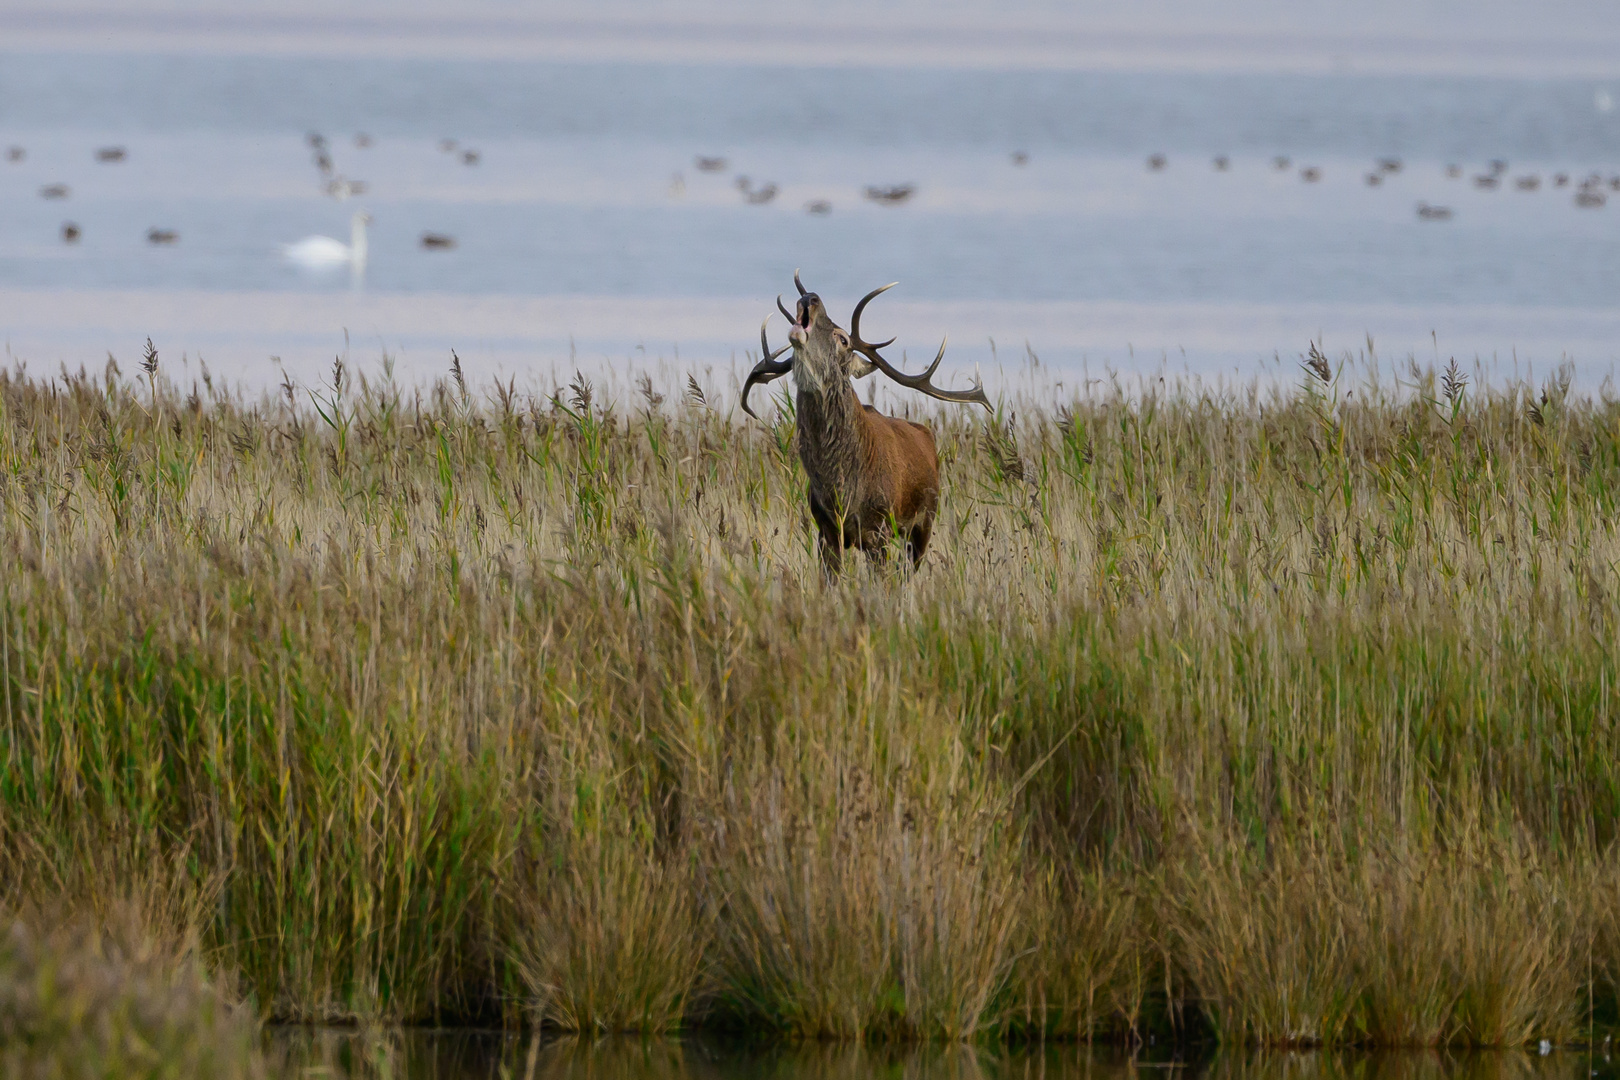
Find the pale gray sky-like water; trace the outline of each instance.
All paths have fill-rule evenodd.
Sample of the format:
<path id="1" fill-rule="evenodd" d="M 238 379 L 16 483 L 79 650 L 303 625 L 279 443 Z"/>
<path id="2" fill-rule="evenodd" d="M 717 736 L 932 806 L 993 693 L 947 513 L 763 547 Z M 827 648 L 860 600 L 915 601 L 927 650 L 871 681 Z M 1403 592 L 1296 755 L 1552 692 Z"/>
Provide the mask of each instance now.
<path id="1" fill-rule="evenodd" d="M 453 346 L 475 372 L 541 377 L 572 366 L 618 372 L 645 358 L 714 370 L 742 364 L 795 268 L 841 312 L 871 286 L 901 281 L 870 313 L 915 359 L 950 334 L 949 370 L 995 372 L 1031 349 L 1054 381 L 1108 369 L 1244 378 L 1303 352 L 1308 342 L 1390 358 L 1461 359 L 1510 376 L 1569 362 L 1594 386 L 1620 354 L 1620 16 L 1603 3 L 1054 3 L 685 4 L 139 3 L 107 7 L 73 1 L 44 7 L 0 2 L 0 336 L 35 371 L 133 356 L 149 334 L 165 355 L 203 356 L 213 369 L 263 385 L 285 369 L 312 379 L 344 345 L 362 365 L 389 353 L 412 378 L 441 373 Z M 373 216 L 364 282 L 289 265 L 279 246 L 315 233 L 345 239 L 357 207 Z M 863 188 L 907 184 L 916 192 L 897 206 L 868 201 Z M 323 189 L 333 175 L 366 183 L 365 194 L 338 200 Z M 307 133 L 326 137 L 332 173 L 317 171 Z M 453 250 L 423 250 L 425 231 L 454 237 Z M 715 173 L 696 168 L 698 154 L 726 159 Z M 148 229 L 172 230 L 173 244 L 148 244 Z M 1420 203 L 1449 209 L 1449 218 L 1419 217 Z M 109 145 L 126 148 L 120 163 L 95 159 Z"/>

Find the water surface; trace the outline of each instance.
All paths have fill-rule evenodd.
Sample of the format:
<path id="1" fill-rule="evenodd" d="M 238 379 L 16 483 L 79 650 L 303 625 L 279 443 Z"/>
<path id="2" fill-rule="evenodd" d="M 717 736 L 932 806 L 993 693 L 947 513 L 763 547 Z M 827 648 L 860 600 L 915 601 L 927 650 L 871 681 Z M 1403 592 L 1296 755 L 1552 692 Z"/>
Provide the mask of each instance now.
<path id="1" fill-rule="evenodd" d="M 481 1080 L 499 1077 L 542 1077 L 546 1080 L 1147 1080 L 1593 1080 L 1609 1080 L 1618 1074 L 1610 1056 L 1562 1049 L 1543 1054 L 1508 1051 L 1454 1056 L 1436 1052 L 1357 1054 L 1310 1052 L 1216 1052 L 1181 1056 L 1150 1046 L 1133 1055 L 1121 1049 L 1069 1045 L 1018 1050 L 954 1047 L 890 1049 L 832 1045 L 754 1044 L 703 1039 L 532 1040 L 529 1036 L 495 1032 L 389 1032 L 376 1035 L 288 1028 L 270 1035 L 275 1076 L 394 1077 L 398 1080 Z"/>
<path id="2" fill-rule="evenodd" d="M 167 353 L 205 354 L 220 369 L 265 378 L 273 354 L 292 366 L 329 364 L 346 335 L 435 371 L 455 346 L 472 367 L 514 372 L 643 352 L 727 364 L 757 342 L 757 325 L 797 269 L 840 310 L 878 283 L 903 282 L 886 301 L 917 352 L 950 333 L 965 364 L 991 365 L 990 339 L 1032 349 L 1057 368 L 1177 364 L 1197 373 L 1244 372 L 1319 339 L 1332 351 L 1380 341 L 1384 352 L 1551 366 L 1566 358 L 1601 376 L 1620 352 L 1620 80 L 1544 75 L 1055 69 L 796 64 L 792 55 L 762 55 L 758 63 L 424 57 L 0 51 L 0 145 L 22 148 L 20 161 L 0 161 L 0 327 L 14 355 L 49 367 L 132 354 L 149 333 Z M 281 257 L 279 246 L 314 233 L 346 239 L 358 208 L 373 215 L 365 277 L 300 270 Z M 608 327 L 566 315 L 573 300 L 617 303 Z M 482 302 L 549 314 L 545 320 L 467 317 Z M 384 313 L 418 303 L 445 316 L 413 330 Z M 915 195 L 891 206 L 864 197 L 868 186 L 914 185 Z M 1607 206 L 1576 206 L 1577 187 L 1593 176 Z M 364 182 L 364 195 L 338 199 L 327 191 L 334 179 Z M 424 250 L 428 231 L 455 238 L 453 250 Z M 318 169 L 309 134 L 323 137 L 329 170 Z M 1446 206 L 1450 220 L 1420 218 L 1419 204 Z M 117 164 L 95 160 L 108 145 L 128 151 Z M 172 245 L 147 242 L 154 227 L 178 234 Z M 681 302 L 710 317 L 670 320 Z M 66 199 L 40 197 L 49 184 L 67 185 Z M 712 172 L 697 168 L 698 155 L 725 160 Z"/>

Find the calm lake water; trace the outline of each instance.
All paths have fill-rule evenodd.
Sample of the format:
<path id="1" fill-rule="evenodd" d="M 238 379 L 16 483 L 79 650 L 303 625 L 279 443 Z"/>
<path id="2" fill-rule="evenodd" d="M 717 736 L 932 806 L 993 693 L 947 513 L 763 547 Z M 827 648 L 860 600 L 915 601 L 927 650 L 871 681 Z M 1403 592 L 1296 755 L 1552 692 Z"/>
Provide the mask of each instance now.
<path id="1" fill-rule="evenodd" d="M 797 266 L 838 312 L 872 286 L 902 282 L 873 312 L 874 326 L 919 353 L 950 333 L 957 363 L 988 368 L 1029 345 L 1049 367 L 1249 374 L 1320 339 L 1329 350 L 1374 347 L 1385 357 L 1482 359 L 1498 371 L 1544 370 L 1567 358 L 1594 384 L 1620 355 L 1620 79 L 1540 75 L 1144 70 L 796 63 L 778 50 L 755 63 L 484 57 L 9 50 L 0 40 L 0 336 L 36 369 L 135 356 L 148 333 L 167 357 L 204 355 L 217 370 L 270 382 L 272 354 L 311 378 L 345 347 L 366 362 L 391 352 L 407 375 L 441 372 L 453 346 L 475 371 L 522 373 L 647 358 L 726 366 L 757 345 L 757 328 Z M 365 277 L 298 269 L 279 246 L 316 233 L 348 240 L 351 214 L 363 207 L 373 218 Z M 866 198 L 865 188 L 912 186 L 915 194 L 891 205 Z M 361 181 L 364 193 L 335 198 L 333 180 Z M 449 250 L 421 247 L 427 232 L 454 238 Z M 330 168 L 322 172 L 309 133 L 322 135 Z M 173 243 L 149 243 L 150 229 L 173 232 Z"/>
<path id="2" fill-rule="evenodd" d="M 1610 1080 L 1618 1074 L 1610 1057 L 1557 1050 L 1546 1055 L 1505 1052 L 1456 1056 L 1420 1052 L 1374 1055 L 1307 1052 L 1221 1053 L 1182 1060 L 1147 1047 L 1134 1059 L 1120 1050 L 1069 1046 L 1018 1051 L 933 1047 L 892 1051 L 844 1046 L 760 1046 L 705 1040 L 607 1038 L 591 1042 L 558 1039 L 535 1046 L 528 1037 L 496 1033 L 410 1032 L 365 1036 L 347 1032 L 292 1030 L 271 1036 L 273 1076 L 392 1077 L 398 1080 L 475 1080 L 536 1077 L 548 1080 L 1142 1080 L 1148 1076 L 1179 1080 Z"/>

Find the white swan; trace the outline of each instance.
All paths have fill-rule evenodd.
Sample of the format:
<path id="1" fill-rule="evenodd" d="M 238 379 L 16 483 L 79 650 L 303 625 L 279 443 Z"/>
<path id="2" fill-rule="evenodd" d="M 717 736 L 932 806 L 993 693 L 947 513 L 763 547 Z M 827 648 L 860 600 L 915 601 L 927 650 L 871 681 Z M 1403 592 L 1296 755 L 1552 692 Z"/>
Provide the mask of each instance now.
<path id="1" fill-rule="evenodd" d="M 358 270 L 364 269 L 367 257 L 366 227 L 371 221 L 370 215 L 361 211 L 354 214 L 351 221 L 351 244 L 346 244 L 327 236 L 313 235 L 291 244 L 282 245 L 282 253 L 287 260 L 308 268 L 332 268 L 347 264 Z"/>

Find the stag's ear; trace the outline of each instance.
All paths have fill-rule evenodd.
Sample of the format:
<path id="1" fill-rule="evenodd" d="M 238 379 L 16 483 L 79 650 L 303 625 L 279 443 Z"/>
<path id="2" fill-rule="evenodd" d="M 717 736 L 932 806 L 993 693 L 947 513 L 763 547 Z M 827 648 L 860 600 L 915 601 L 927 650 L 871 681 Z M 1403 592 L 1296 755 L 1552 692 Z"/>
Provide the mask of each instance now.
<path id="1" fill-rule="evenodd" d="M 858 379 L 866 377 L 877 370 L 877 366 L 865 358 L 862 354 L 852 351 L 849 355 L 847 362 L 849 376 Z"/>

